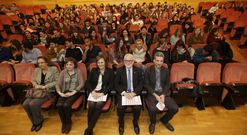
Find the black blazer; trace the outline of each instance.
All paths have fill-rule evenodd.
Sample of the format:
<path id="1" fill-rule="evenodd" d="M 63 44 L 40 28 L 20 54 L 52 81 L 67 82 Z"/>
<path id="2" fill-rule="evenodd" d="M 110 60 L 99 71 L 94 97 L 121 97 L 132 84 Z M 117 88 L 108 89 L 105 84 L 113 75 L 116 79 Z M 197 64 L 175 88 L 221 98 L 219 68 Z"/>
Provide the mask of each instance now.
<path id="1" fill-rule="evenodd" d="M 147 90 L 149 94 L 153 94 L 155 89 L 156 82 L 155 67 L 153 64 L 152 66 L 145 70 L 145 84 L 144 86 L 146 90 Z M 161 69 L 160 74 L 161 72 L 160 78 L 161 76 L 160 81 L 161 81 L 160 83 L 163 90 L 162 92 L 165 96 L 169 96 L 170 94 L 170 82 L 169 71 L 166 67 L 165 69 L 162 65 Z"/>
<path id="2" fill-rule="evenodd" d="M 104 92 L 102 93 L 106 94 L 112 90 L 113 90 L 114 83 L 113 85 L 114 78 L 114 74 L 112 69 L 106 68 L 103 76 L 102 77 L 102 89 L 98 92 Z M 87 80 L 87 87 L 88 93 L 92 92 L 96 87 L 98 83 L 98 79 L 100 74 L 100 69 L 98 68 L 93 68 L 91 71 Z"/>
<path id="3" fill-rule="evenodd" d="M 127 80 L 126 67 L 124 66 L 120 68 L 117 71 L 115 81 L 115 87 L 118 93 L 119 94 L 120 94 L 124 91 L 128 92 L 127 91 Z M 137 95 L 139 95 L 142 90 L 143 86 L 143 78 L 142 74 L 141 69 L 134 67 L 133 68 L 133 75 L 132 73 L 133 79 L 133 87 L 134 91 L 133 92 Z"/>

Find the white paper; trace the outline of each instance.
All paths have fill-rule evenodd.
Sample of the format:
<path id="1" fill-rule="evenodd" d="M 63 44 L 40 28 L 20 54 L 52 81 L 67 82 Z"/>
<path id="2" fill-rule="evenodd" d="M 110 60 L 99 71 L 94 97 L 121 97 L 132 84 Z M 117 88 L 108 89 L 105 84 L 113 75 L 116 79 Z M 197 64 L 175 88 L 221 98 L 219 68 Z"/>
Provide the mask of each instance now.
<path id="1" fill-rule="evenodd" d="M 106 102 L 107 98 L 107 94 L 103 96 L 99 97 L 96 99 L 93 97 L 91 93 L 90 93 L 88 97 L 88 101 L 97 102 Z"/>
<path id="2" fill-rule="evenodd" d="M 136 96 L 131 99 L 129 99 L 124 96 L 122 96 L 122 105 L 125 106 L 138 105 L 142 105 L 142 104 L 140 96 Z"/>
<path id="3" fill-rule="evenodd" d="M 165 104 L 161 102 L 158 102 L 156 105 L 157 108 L 161 111 L 163 111 L 165 107 Z"/>

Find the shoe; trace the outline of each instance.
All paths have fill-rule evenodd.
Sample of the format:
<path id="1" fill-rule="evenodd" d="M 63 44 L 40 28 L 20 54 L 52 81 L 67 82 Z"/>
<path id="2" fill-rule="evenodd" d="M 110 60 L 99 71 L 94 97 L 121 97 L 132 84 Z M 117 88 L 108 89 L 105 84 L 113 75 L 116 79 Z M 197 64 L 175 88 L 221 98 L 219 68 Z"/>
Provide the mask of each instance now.
<path id="1" fill-rule="evenodd" d="M 84 135 L 88 135 L 88 130 L 87 128 L 84 132 Z"/>
<path id="2" fill-rule="evenodd" d="M 65 129 L 65 134 L 68 134 L 70 132 L 71 128 L 71 124 L 68 124 Z"/>
<path id="3" fill-rule="evenodd" d="M 66 124 L 62 124 L 62 132 L 64 135 L 66 128 Z"/>
<path id="4" fill-rule="evenodd" d="M 36 127 L 36 125 L 32 125 L 31 130 L 31 132 L 35 131 Z"/>
<path id="5" fill-rule="evenodd" d="M 150 134 L 154 134 L 155 128 L 155 124 L 150 123 L 149 128 L 149 132 Z"/>
<path id="6" fill-rule="evenodd" d="M 124 126 L 119 126 L 119 134 L 122 135 L 123 135 L 124 131 Z"/>
<path id="7" fill-rule="evenodd" d="M 164 124 L 164 126 L 169 130 L 173 132 L 175 130 L 173 126 L 169 123 Z"/>
<path id="8" fill-rule="evenodd" d="M 84 135 L 93 135 L 93 131 L 89 131 L 88 128 L 84 131 Z"/>
<path id="9" fill-rule="evenodd" d="M 138 124 L 135 124 L 134 126 L 134 130 L 136 134 L 140 134 L 140 129 Z"/>
<path id="10" fill-rule="evenodd" d="M 38 125 L 36 126 L 35 131 L 37 132 L 42 128 L 43 122 L 43 121 Z"/>

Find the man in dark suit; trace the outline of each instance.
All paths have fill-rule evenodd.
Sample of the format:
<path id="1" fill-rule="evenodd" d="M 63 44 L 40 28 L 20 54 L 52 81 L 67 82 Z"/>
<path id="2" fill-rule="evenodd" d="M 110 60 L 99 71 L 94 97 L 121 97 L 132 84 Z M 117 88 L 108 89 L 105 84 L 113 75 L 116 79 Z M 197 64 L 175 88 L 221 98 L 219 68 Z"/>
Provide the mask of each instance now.
<path id="1" fill-rule="evenodd" d="M 124 57 L 124 66 L 118 69 L 116 74 L 115 83 L 115 87 L 118 93 L 118 104 L 117 111 L 119 119 L 118 118 L 119 126 L 119 131 L 120 135 L 123 135 L 124 129 L 124 114 L 127 107 L 122 105 L 122 98 L 123 96 L 127 98 L 127 99 L 131 99 L 136 96 L 137 96 L 141 93 L 143 86 L 143 79 L 142 75 L 141 70 L 135 67 L 133 67 L 134 61 L 133 55 L 131 54 L 126 54 Z M 134 130 L 136 134 L 139 134 L 140 132 L 138 121 L 140 115 L 141 107 L 140 105 L 133 105 L 135 106 L 131 106 L 133 111 L 133 115 L 134 119 L 133 120 Z"/>
<path id="2" fill-rule="evenodd" d="M 144 86 L 148 92 L 147 98 L 148 100 L 148 108 L 149 112 L 150 120 L 149 130 L 150 134 L 153 134 L 155 129 L 156 119 L 156 115 L 157 109 L 156 104 L 159 102 L 164 103 L 167 109 L 168 109 L 167 113 L 159 120 L 164 124 L 165 127 L 171 131 L 175 131 L 173 127 L 169 122 L 178 111 L 178 106 L 175 102 L 170 96 L 170 81 L 169 72 L 168 68 L 163 67 L 164 60 L 164 56 L 162 52 L 157 52 L 154 57 L 154 65 L 145 70 L 145 84 Z"/>

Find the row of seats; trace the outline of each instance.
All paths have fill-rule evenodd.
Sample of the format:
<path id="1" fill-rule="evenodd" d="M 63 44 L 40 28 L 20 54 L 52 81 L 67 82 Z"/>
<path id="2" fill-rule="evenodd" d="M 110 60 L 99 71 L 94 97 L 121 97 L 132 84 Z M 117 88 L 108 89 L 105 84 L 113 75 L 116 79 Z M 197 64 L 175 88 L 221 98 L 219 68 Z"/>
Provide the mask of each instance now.
<path id="1" fill-rule="evenodd" d="M 217 26 L 222 27 L 224 32 L 230 32 L 230 38 L 233 39 L 240 39 L 240 44 L 242 45 L 246 44 L 247 40 L 247 11 L 242 12 L 238 11 L 235 11 L 232 7 L 233 2 L 200 2 L 199 5 L 199 11 L 201 10 L 203 15 L 203 12 L 208 12 L 210 8 L 217 4 L 219 8 L 223 3 L 225 5 L 225 9 L 220 8 L 216 11 L 213 17 L 214 21 L 214 23 L 215 21 Z M 243 1 L 234 1 L 235 5 L 238 5 L 243 4 L 243 8 L 245 8 L 245 10 L 247 6 L 247 2 Z"/>
<path id="2" fill-rule="evenodd" d="M 221 78 L 221 64 L 209 62 L 210 63 L 203 63 L 199 65 L 197 70 L 196 79 L 202 87 L 216 86 L 223 85 L 230 90 L 232 94 L 241 92 L 236 89 L 232 89 L 236 86 L 247 86 L 247 72 L 245 72 L 247 65 L 246 63 L 229 63 L 224 67 L 223 72 Z M 0 64 L 0 86 L 23 85 L 30 86 L 33 78 L 34 66 L 33 64 L 18 64 L 14 65 L 14 69 L 8 64 Z M 189 78 L 194 79 L 194 75 L 195 69 L 194 65 L 191 63 L 174 63 L 171 68 L 170 78 L 171 84 L 176 84 L 174 83 L 179 82 L 184 78 Z M 82 90 L 82 95 L 78 99 L 72 106 L 73 110 L 78 110 L 80 106 L 87 107 L 85 103 L 86 103 L 86 96 L 88 93 L 84 90 Z M 78 67 L 81 71 L 84 79 L 87 80 L 87 74 L 85 65 L 82 63 L 78 63 Z M 43 104 L 42 107 L 44 110 L 50 108 L 52 104 L 56 101 L 56 96 Z M 106 111 L 110 109 L 112 102 L 116 103 L 115 102 L 115 96 L 112 96 L 107 102 L 102 111 Z M 179 93 L 183 88 L 188 88 L 188 84 L 177 84 L 175 89 L 173 89 L 173 93 Z M 96 67 L 96 63 L 92 63 L 90 66 L 90 71 L 94 67 Z M 145 68 L 150 67 L 154 63 L 146 63 Z M 143 100 L 146 93 L 144 90 L 143 95 Z M 112 95 L 117 94 L 113 90 Z M 217 92 L 217 89 L 212 90 Z M 166 68 L 167 66 L 165 63 L 164 65 Z M 15 71 L 15 77 L 13 76 Z"/>

